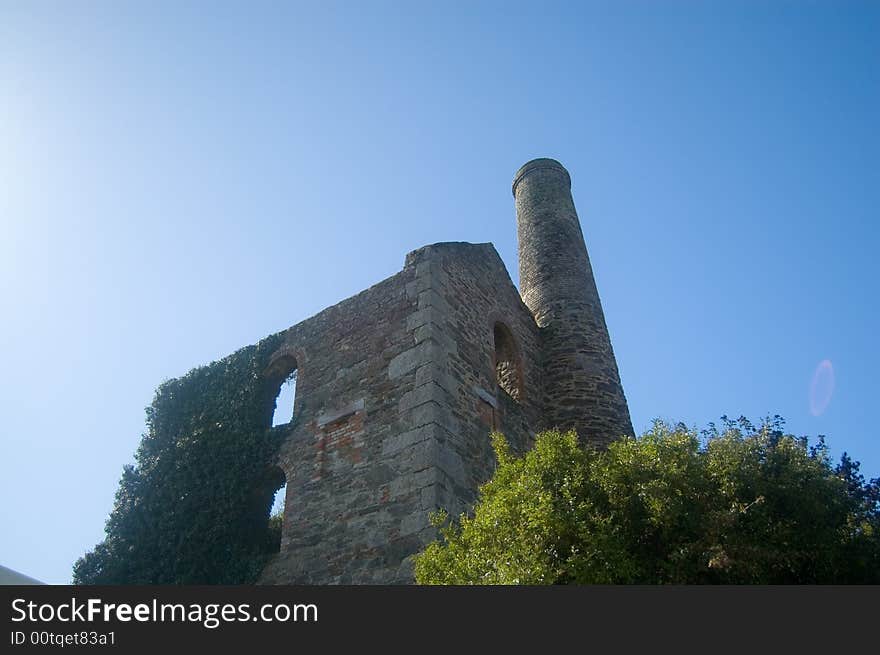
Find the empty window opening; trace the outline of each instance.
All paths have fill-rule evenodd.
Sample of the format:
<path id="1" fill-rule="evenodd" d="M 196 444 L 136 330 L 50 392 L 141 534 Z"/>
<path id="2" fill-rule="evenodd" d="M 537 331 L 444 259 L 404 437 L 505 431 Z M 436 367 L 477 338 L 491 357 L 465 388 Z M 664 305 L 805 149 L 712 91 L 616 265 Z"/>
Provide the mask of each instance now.
<path id="1" fill-rule="evenodd" d="M 287 490 L 286 476 L 280 468 L 274 468 L 268 482 L 269 490 L 275 489 L 272 498 L 272 503 L 269 510 L 267 538 L 267 548 L 268 552 L 279 552 L 281 548 L 281 544 L 284 520 L 286 494 Z"/>
<path id="2" fill-rule="evenodd" d="M 497 384 L 505 392 L 515 400 L 521 400 L 523 395 L 522 375 L 521 364 L 518 350 L 512 334 L 507 326 L 499 322 L 494 325 L 494 364 Z"/>
<path id="3" fill-rule="evenodd" d="M 281 516 L 283 517 L 286 497 L 286 483 L 276 491 L 273 499 L 273 503 L 270 512 L 270 517 Z"/>
<path id="4" fill-rule="evenodd" d="M 294 404 L 296 392 L 297 370 L 293 369 L 282 382 L 278 393 L 275 400 L 275 407 L 272 422 L 273 427 L 290 423 L 293 419 L 294 415 Z"/>

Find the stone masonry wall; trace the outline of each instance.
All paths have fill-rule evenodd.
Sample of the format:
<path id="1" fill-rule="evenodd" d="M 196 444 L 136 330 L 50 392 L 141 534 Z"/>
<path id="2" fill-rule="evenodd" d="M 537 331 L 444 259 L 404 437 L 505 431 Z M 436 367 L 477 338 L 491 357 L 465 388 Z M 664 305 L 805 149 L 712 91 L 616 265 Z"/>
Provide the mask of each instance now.
<path id="1" fill-rule="evenodd" d="M 533 425 L 539 416 L 540 374 L 531 356 L 538 348 L 536 327 L 491 244 L 437 244 L 409 253 L 401 273 L 287 330 L 271 376 L 278 380 L 295 363 L 298 371 L 294 415 L 278 461 L 287 481 L 281 551 L 263 571 L 262 583 L 406 583 L 412 581 L 411 556 L 436 536 L 428 521 L 428 514 L 441 506 L 454 514 L 467 510 L 475 499 L 477 486 L 490 477 L 494 461 L 488 437 L 492 429 L 503 429 L 516 449 L 525 448 L 534 435 Z M 522 363 L 524 398 L 514 401 L 495 382 L 493 325 L 501 320 L 513 334 Z"/>
<path id="2" fill-rule="evenodd" d="M 443 345 L 446 356 L 436 372 L 435 382 L 439 428 L 435 435 L 439 450 L 437 503 L 455 516 L 471 509 L 478 486 L 490 478 L 495 466 L 489 435 L 494 429 L 503 432 L 515 450 L 522 451 L 531 445 L 541 413 L 541 377 L 536 355 L 540 349 L 537 328 L 492 244 L 444 243 L 423 248 L 410 255 L 410 260 L 431 268 L 432 288 L 437 297 L 433 312 L 436 340 Z M 523 379 L 521 399 L 515 400 L 499 387 L 496 378 L 494 343 L 494 325 L 499 321 L 510 331 L 518 351 Z"/>

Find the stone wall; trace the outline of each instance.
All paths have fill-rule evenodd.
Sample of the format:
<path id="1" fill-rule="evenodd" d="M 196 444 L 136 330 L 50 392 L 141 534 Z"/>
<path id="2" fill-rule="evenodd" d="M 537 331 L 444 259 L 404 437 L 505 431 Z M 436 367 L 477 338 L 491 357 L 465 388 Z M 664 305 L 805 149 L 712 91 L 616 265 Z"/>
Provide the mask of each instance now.
<path id="1" fill-rule="evenodd" d="M 516 448 L 524 448 L 534 436 L 533 426 L 540 415 L 540 374 L 532 355 L 537 349 L 537 330 L 493 246 L 457 243 L 428 246 L 409 254 L 401 273 L 289 329 L 267 372 L 267 378 L 280 382 L 295 365 L 298 372 L 293 416 L 279 461 L 287 481 L 281 551 L 261 576 L 264 583 L 402 583 L 412 581 L 411 555 L 436 536 L 428 521 L 428 513 L 442 506 L 454 515 L 471 507 L 478 485 L 489 478 L 493 464 L 489 435 L 493 427 L 504 431 Z M 494 323 L 502 321 L 513 336 L 521 361 L 523 396 L 518 402 L 499 389 L 495 379 Z"/>
<path id="2" fill-rule="evenodd" d="M 539 344 L 536 324 L 522 301 L 494 247 L 490 244 L 444 243 L 426 247 L 411 254 L 408 260 L 429 268 L 432 276 L 432 287 L 437 299 L 434 316 L 436 340 L 444 346 L 445 357 L 435 374 L 440 422 L 436 437 L 440 452 L 438 491 L 438 503 L 454 516 L 471 508 L 479 485 L 491 476 L 494 464 L 489 435 L 494 430 L 502 431 L 516 450 L 523 450 L 531 444 L 541 415 L 541 379 L 538 359 Z M 494 333 L 498 322 L 508 330 L 520 360 L 518 364 L 522 376 L 520 398 L 516 401 L 498 385 Z"/>

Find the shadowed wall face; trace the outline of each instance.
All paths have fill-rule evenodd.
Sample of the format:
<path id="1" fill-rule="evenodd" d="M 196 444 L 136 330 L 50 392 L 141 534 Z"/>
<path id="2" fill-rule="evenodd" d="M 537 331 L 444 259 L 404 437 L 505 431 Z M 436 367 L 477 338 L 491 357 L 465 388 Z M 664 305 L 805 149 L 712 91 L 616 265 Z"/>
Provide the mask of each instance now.
<path id="1" fill-rule="evenodd" d="M 546 427 L 574 428 L 586 443 L 603 446 L 621 435 L 634 433 L 580 224 L 571 195 L 569 174 L 561 164 L 551 159 L 538 159 L 525 164 L 514 177 L 513 192 L 516 202 L 521 296 L 526 305 L 532 312 L 541 331 L 545 418 Z"/>

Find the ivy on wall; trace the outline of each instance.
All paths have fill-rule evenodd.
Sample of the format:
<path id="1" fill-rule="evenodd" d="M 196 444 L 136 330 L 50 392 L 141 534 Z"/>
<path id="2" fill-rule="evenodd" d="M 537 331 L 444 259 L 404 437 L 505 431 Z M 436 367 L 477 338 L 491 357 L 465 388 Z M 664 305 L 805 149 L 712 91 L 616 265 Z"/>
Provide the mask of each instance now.
<path id="1" fill-rule="evenodd" d="M 73 565 L 74 584 L 245 584 L 254 582 L 280 540 L 277 521 L 270 523 L 269 513 L 274 493 L 285 481 L 275 462 L 285 430 L 271 428 L 272 413 L 280 381 L 264 375 L 271 357 L 282 341 L 278 333 L 227 357 L 160 385 L 147 412 L 147 429 L 137 450 L 134 465 L 125 467 L 105 531 L 105 539 Z"/>

